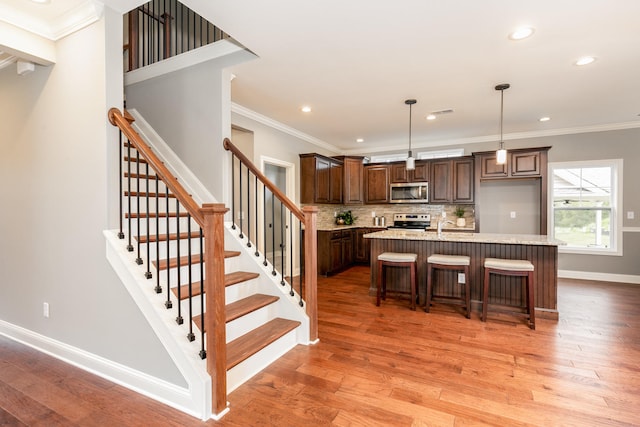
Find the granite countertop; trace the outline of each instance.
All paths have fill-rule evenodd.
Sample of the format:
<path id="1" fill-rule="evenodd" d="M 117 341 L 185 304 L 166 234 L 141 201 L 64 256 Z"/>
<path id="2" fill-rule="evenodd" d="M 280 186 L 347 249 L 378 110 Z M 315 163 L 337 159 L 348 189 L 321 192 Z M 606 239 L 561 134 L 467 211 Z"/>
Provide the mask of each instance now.
<path id="1" fill-rule="evenodd" d="M 439 236 L 437 232 L 431 231 L 408 230 L 390 229 L 366 234 L 362 237 L 373 239 L 415 240 L 438 241 L 464 242 L 481 243 L 511 244 L 532 245 L 558 246 L 566 244 L 564 242 L 553 239 L 546 235 L 514 234 L 483 233 L 461 232 L 444 232 Z"/>

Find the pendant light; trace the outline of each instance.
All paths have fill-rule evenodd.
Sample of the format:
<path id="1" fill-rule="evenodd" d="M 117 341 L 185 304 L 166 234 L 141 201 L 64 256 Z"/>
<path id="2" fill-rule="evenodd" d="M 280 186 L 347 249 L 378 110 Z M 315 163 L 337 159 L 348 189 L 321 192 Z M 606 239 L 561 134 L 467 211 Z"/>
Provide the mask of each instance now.
<path id="1" fill-rule="evenodd" d="M 410 109 L 409 120 L 409 145 L 408 156 L 406 160 L 406 170 L 415 170 L 415 159 L 412 155 L 411 146 L 411 130 L 412 106 L 418 102 L 414 99 L 408 99 L 404 101 L 407 106 L 408 104 Z"/>
<path id="2" fill-rule="evenodd" d="M 510 84 L 500 84 L 495 86 L 495 90 L 499 90 L 501 93 L 501 98 L 500 121 L 500 137 L 499 148 L 496 153 L 496 164 L 505 164 L 507 159 L 507 152 L 504 147 L 503 134 L 503 107 L 504 91 L 510 87 Z"/>

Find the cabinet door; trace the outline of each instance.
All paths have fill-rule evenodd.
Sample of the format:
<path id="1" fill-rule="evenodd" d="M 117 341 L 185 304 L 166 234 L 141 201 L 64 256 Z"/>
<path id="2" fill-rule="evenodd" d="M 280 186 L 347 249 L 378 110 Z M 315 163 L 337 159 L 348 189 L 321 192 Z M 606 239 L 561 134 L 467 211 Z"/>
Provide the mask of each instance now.
<path id="1" fill-rule="evenodd" d="M 362 237 L 373 230 L 366 228 L 358 228 L 355 232 L 355 239 L 354 261 L 358 263 L 369 263 L 370 257 L 370 240 Z"/>
<path id="2" fill-rule="evenodd" d="M 511 153 L 511 176 L 539 176 L 541 172 L 540 169 L 540 152 L 536 151 L 531 152 L 517 153 Z"/>
<path id="3" fill-rule="evenodd" d="M 481 178 L 503 178 L 508 176 L 507 169 L 507 164 L 496 164 L 497 159 L 495 154 L 488 154 L 486 155 L 482 155 L 480 159 L 481 163 Z"/>
<path id="4" fill-rule="evenodd" d="M 323 158 L 316 157 L 315 190 L 315 203 L 330 203 L 331 197 L 330 187 L 331 177 L 331 162 Z"/>
<path id="5" fill-rule="evenodd" d="M 410 177 L 413 182 L 425 182 L 429 181 L 429 162 L 424 160 L 420 161 L 416 161 L 415 170 L 411 172 L 411 177 Z"/>
<path id="6" fill-rule="evenodd" d="M 391 164 L 390 169 L 391 176 L 390 177 L 390 183 L 405 183 L 409 182 L 409 177 L 408 172 L 406 169 L 406 165 L 403 161 L 402 163 L 395 163 Z"/>
<path id="7" fill-rule="evenodd" d="M 342 266 L 345 267 L 353 264 L 353 235 L 352 231 L 344 231 L 342 239 Z"/>
<path id="8" fill-rule="evenodd" d="M 329 193 L 329 203 L 342 203 L 343 175 L 343 165 L 338 163 L 331 162 L 330 166 L 330 170 Z"/>
<path id="9" fill-rule="evenodd" d="M 343 195 L 343 203 L 348 204 L 354 204 L 363 203 L 364 198 L 363 179 L 363 161 L 359 158 L 345 158 L 343 162 L 344 172 L 344 177 L 343 186 L 344 190 Z"/>
<path id="10" fill-rule="evenodd" d="M 389 203 L 389 168 L 387 165 L 377 166 L 367 166 L 364 168 L 365 194 L 365 203 L 369 203 L 373 204 L 380 203 Z"/>
<path id="11" fill-rule="evenodd" d="M 329 269 L 328 273 L 337 271 L 342 268 L 343 264 L 343 260 L 342 247 L 343 243 L 341 238 L 336 239 L 332 239 L 330 242 L 330 262 Z"/>
<path id="12" fill-rule="evenodd" d="M 430 195 L 429 203 L 444 203 L 451 202 L 452 199 L 451 194 L 451 160 L 444 160 L 442 161 L 433 161 L 431 164 L 431 179 L 429 183 Z"/>
<path id="13" fill-rule="evenodd" d="M 474 176 L 473 159 L 466 158 L 464 159 L 456 159 L 452 160 L 453 185 L 452 190 L 453 191 L 452 198 L 453 203 L 474 203 Z"/>

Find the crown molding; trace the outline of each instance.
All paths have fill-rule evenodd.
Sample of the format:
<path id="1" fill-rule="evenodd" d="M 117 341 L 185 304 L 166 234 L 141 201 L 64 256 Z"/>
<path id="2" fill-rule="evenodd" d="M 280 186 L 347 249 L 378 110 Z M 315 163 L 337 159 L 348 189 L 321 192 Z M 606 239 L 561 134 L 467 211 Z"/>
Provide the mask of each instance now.
<path id="1" fill-rule="evenodd" d="M 297 130 L 291 127 L 263 115 L 233 102 L 231 104 L 231 111 L 235 113 L 250 119 L 277 130 L 295 137 L 332 152 L 341 154 L 342 150 L 335 146 L 319 139 Z"/>
<path id="2" fill-rule="evenodd" d="M 99 20 L 102 16 L 104 9 L 104 4 L 96 0 L 86 0 L 75 7 L 66 11 L 52 20 L 47 20 L 36 17 L 15 9 L 0 2 L 0 21 L 35 35 L 51 41 L 56 41 L 93 23 Z"/>

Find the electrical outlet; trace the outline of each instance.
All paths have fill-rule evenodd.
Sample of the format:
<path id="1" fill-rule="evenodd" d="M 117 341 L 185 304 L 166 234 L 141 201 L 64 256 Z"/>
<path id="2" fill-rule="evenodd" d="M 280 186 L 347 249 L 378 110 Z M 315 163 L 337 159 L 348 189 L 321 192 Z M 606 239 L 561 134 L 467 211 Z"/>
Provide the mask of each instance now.
<path id="1" fill-rule="evenodd" d="M 510 213 L 510 217 L 511 219 L 515 219 L 516 217 L 516 211 L 511 211 Z"/>
<path id="2" fill-rule="evenodd" d="M 635 215 L 634 211 L 628 211 L 627 214 L 627 219 L 631 219 L 630 220 L 634 219 Z"/>
<path id="3" fill-rule="evenodd" d="M 49 318 L 50 313 L 49 310 L 49 303 L 45 302 L 43 304 L 43 315 L 45 318 Z"/>
<path id="4" fill-rule="evenodd" d="M 376 214 L 375 216 L 375 211 L 372 211 L 371 213 L 371 217 L 374 218 L 375 218 Z"/>
<path id="5" fill-rule="evenodd" d="M 458 273 L 458 283 L 463 284 L 465 284 L 465 273 Z"/>

